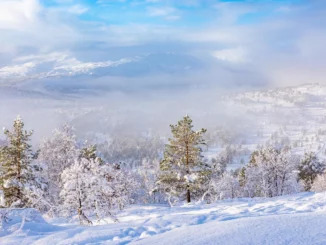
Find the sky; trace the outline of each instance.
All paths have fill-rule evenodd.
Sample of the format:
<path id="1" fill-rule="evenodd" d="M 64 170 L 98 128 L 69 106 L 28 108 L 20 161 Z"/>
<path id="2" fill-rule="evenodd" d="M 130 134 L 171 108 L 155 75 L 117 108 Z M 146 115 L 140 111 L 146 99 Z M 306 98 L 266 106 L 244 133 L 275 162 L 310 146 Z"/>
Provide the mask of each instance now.
<path id="1" fill-rule="evenodd" d="M 273 86 L 294 85 L 310 82 L 325 83 L 326 72 L 324 68 L 326 60 L 326 2 L 321 0 L 175 0 L 0 0 L 0 75 L 8 81 L 12 77 L 53 69 L 72 69 L 99 66 L 108 61 L 119 62 L 139 56 L 157 53 L 175 53 L 187 55 L 197 58 L 205 63 L 206 71 L 198 74 L 193 79 L 201 77 L 214 83 L 232 84 Z"/>

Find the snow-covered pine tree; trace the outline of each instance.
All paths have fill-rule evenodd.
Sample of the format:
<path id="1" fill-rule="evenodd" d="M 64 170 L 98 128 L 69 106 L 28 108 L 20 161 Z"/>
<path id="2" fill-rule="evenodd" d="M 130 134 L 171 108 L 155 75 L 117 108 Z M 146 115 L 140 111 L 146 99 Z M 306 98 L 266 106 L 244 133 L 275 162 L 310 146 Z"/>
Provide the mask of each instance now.
<path id="1" fill-rule="evenodd" d="M 203 186 L 208 181 L 208 177 L 210 174 L 210 167 L 202 161 L 201 146 L 206 144 L 203 138 L 203 134 L 207 131 L 203 129 L 194 132 L 191 118 L 187 115 L 175 125 L 170 125 L 173 138 L 169 138 L 169 142 L 166 146 L 164 154 L 164 158 L 160 164 L 161 173 L 157 182 L 160 189 L 170 197 L 178 197 L 185 196 L 188 203 L 191 202 L 191 196 L 195 194 L 198 198 L 202 194 Z"/>
<path id="2" fill-rule="evenodd" d="M 308 153 L 305 153 L 305 154 L 299 165 L 298 169 L 299 171 L 298 176 L 299 178 L 303 183 L 305 191 L 310 191 L 314 181 L 318 175 L 320 175 L 324 172 L 326 167 L 324 162 L 321 162 L 318 158 L 316 154 L 312 152 Z"/>
<path id="3" fill-rule="evenodd" d="M 34 163 L 36 155 L 32 150 L 30 143 L 30 138 L 34 132 L 24 130 L 24 121 L 18 116 L 14 121 L 12 130 L 5 129 L 4 132 L 7 138 L 7 145 L 0 147 L 0 156 L 1 170 L 0 182 L 5 201 L 5 206 L 10 207 L 32 207 L 40 202 L 43 197 L 43 190 L 47 184 L 39 177 L 39 173 L 42 169 Z"/>
<path id="4" fill-rule="evenodd" d="M 91 159 L 99 161 L 100 163 L 104 163 L 104 162 L 97 154 L 97 146 L 92 144 L 87 145 L 87 142 L 85 142 L 86 146 L 81 149 L 79 157 L 81 158 L 85 158 L 89 160 L 91 160 Z"/>
<path id="5" fill-rule="evenodd" d="M 62 186 L 61 181 L 61 175 L 64 169 L 72 165 L 79 156 L 79 153 L 73 127 L 65 123 L 62 128 L 53 130 L 53 137 L 44 140 L 41 145 L 40 148 L 39 160 L 45 165 L 45 178 L 49 181 L 48 192 L 48 200 L 52 205 L 51 210 L 52 214 L 56 212 L 56 207 L 59 206 L 60 199 L 59 194 Z"/>

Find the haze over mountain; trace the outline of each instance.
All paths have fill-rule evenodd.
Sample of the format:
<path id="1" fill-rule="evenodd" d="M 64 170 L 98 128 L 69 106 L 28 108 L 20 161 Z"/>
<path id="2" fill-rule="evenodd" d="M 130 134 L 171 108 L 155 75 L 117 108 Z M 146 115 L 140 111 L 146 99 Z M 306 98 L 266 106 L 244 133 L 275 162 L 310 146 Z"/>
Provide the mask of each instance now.
<path id="1" fill-rule="evenodd" d="M 140 0 L 117 1 L 105 0 L 98 1 L 74 0 L 67 1 L 53 0 L 49 1 L 29 0 L 5 0 L 0 2 L 0 82 L 12 85 L 22 81 L 49 78 L 64 84 L 73 76 L 91 84 L 95 80 L 105 77 L 110 81 L 115 76 L 113 90 L 119 82 L 120 90 L 128 90 L 129 85 L 145 89 L 159 83 L 159 87 L 169 86 L 176 83 L 179 87 L 186 83 L 186 88 L 190 84 L 217 88 L 221 87 L 233 89 L 237 86 L 252 87 L 271 87 L 289 85 L 297 85 L 309 82 L 325 83 L 325 70 L 323 65 L 326 55 L 323 45 L 326 41 L 324 27 L 326 23 L 325 10 L 325 1 L 232 1 L 223 0 L 217 1 L 184 0 L 180 1 L 158 0 L 154 1 Z M 124 78 L 132 81 L 126 83 Z"/>

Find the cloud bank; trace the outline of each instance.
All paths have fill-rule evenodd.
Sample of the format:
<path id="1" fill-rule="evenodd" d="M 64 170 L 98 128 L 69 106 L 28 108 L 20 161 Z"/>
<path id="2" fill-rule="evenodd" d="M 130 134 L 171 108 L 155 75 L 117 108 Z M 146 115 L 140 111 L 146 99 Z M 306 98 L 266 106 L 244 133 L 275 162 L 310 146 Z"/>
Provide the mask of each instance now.
<path id="1" fill-rule="evenodd" d="M 325 75 L 326 50 L 323 45 L 326 41 L 326 2 L 321 0 L 311 1 L 216 1 L 184 0 L 180 1 L 164 0 L 100 0 L 96 1 L 58 0 L 45 1 L 35 0 L 2 0 L 0 4 L 0 76 L 5 77 L 7 82 L 19 75 L 28 75 L 40 66 L 47 72 L 57 69 L 88 69 L 113 63 L 128 61 L 139 56 L 160 53 L 177 53 L 191 56 L 200 60 L 205 66 L 205 80 L 210 84 L 230 84 L 250 86 L 269 86 L 292 85 L 310 82 L 325 83 Z M 51 63 L 51 69 L 46 67 Z M 175 79 L 171 75 L 169 79 Z"/>

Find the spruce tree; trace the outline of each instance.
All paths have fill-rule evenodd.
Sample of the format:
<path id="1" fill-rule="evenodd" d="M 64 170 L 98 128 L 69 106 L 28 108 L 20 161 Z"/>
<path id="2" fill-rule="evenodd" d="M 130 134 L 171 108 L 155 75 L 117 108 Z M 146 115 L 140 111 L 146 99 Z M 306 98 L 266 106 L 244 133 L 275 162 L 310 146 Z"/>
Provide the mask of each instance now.
<path id="1" fill-rule="evenodd" d="M 2 168 L 0 179 L 1 189 L 3 190 L 5 201 L 5 205 L 8 207 L 25 207 L 31 205 L 30 201 L 32 193 L 31 192 L 35 181 L 35 177 L 34 175 L 35 171 L 40 170 L 32 163 L 36 155 L 32 152 L 31 145 L 29 144 L 33 131 L 28 131 L 24 130 L 24 124 L 21 118 L 18 116 L 14 121 L 13 127 L 11 131 L 6 129 L 3 131 L 7 138 L 7 145 L 0 147 L 0 156 L 1 170 Z"/>
<path id="2" fill-rule="evenodd" d="M 203 134 L 207 131 L 203 129 L 194 132 L 191 118 L 187 115 L 175 125 L 170 125 L 173 137 L 169 139 L 169 144 L 166 145 L 164 154 L 164 158 L 160 164 L 161 173 L 158 180 L 157 185 L 170 197 L 180 197 L 185 195 L 187 203 L 191 202 L 191 195 L 199 196 L 202 189 L 210 174 L 210 167 L 202 161 L 201 146 L 206 144 L 203 138 Z"/>

